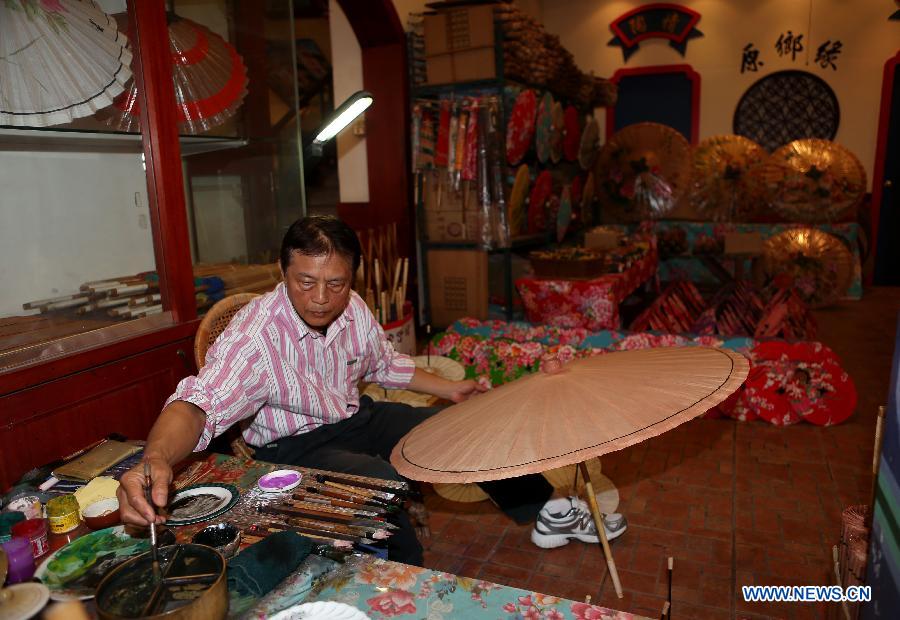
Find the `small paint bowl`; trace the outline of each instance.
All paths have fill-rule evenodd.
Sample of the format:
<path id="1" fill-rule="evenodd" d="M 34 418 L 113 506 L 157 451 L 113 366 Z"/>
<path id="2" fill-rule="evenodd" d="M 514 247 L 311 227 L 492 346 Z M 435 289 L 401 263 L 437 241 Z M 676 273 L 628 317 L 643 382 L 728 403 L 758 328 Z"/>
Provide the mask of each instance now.
<path id="1" fill-rule="evenodd" d="M 195 534 L 192 539 L 192 543 L 211 547 L 221 553 L 224 558 L 229 559 L 236 553 L 239 547 L 241 539 L 241 533 L 239 529 L 233 525 L 228 523 L 219 523 L 207 527 Z"/>
<path id="2" fill-rule="evenodd" d="M 95 501 L 89 504 L 82 510 L 82 514 L 85 524 L 92 530 L 99 530 L 114 526 L 120 523 L 120 516 L 119 503 L 116 498 L 108 498 Z"/>
<path id="3" fill-rule="evenodd" d="M 266 492 L 282 492 L 291 490 L 298 486 L 302 479 L 302 474 L 294 470 L 289 470 L 277 470 L 269 473 L 261 477 L 258 481 L 258 485 L 260 489 Z"/>

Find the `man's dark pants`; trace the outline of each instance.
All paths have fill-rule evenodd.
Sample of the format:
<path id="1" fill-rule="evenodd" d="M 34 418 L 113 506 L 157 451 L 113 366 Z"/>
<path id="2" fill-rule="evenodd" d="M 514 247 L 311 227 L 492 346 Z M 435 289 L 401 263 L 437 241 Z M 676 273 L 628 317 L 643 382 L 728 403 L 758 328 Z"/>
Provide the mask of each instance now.
<path id="1" fill-rule="evenodd" d="M 388 461 L 395 444 L 413 428 L 438 412 L 441 408 L 415 408 L 404 404 L 387 402 L 374 402 L 365 395 L 360 401 L 360 411 L 339 423 L 324 425 L 308 433 L 282 439 L 255 450 L 255 458 L 259 460 L 399 481 L 403 479 Z M 503 506 L 524 486 L 530 490 L 529 499 L 505 512 L 518 520 L 531 520 L 552 491 L 540 476 L 526 476 L 514 481 L 502 481 L 481 486 Z M 422 565 L 424 553 L 407 516 L 403 511 L 397 513 L 394 521 L 399 528 L 388 541 L 389 559 L 409 564 Z M 510 483 L 516 487 L 511 494 Z"/>

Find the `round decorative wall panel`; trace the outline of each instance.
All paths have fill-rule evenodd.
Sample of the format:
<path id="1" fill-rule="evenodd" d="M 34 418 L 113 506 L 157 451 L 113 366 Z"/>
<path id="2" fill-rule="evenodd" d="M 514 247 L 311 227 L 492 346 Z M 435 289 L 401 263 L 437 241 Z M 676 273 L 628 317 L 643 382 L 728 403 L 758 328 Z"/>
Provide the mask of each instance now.
<path id="1" fill-rule="evenodd" d="M 771 152 L 777 148 L 796 139 L 809 138 L 833 139 L 837 133 L 840 117 L 838 100 L 830 86 L 816 75 L 804 71 L 791 70 L 772 73 L 755 82 L 742 96 L 735 111 L 733 122 L 733 133 L 752 139 Z"/>

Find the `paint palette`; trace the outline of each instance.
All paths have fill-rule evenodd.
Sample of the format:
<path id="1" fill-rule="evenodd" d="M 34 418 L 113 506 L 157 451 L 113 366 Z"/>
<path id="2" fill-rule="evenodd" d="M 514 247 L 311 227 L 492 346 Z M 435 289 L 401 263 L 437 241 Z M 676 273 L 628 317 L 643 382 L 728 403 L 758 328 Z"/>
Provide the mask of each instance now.
<path id="1" fill-rule="evenodd" d="M 294 470 L 277 470 L 264 475 L 258 480 L 257 484 L 262 491 L 267 492 L 282 492 L 291 490 L 298 486 L 302 479 L 302 474 Z"/>
<path id="2" fill-rule="evenodd" d="M 187 487 L 175 493 L 168 506 L 168 517 L 166 524 L 172 526 L 188 525 L 208 520 L 220 515 L 232 508 L 239 498 L 238 489 L 232 485 L 224 484 L 205 483 Z"/>

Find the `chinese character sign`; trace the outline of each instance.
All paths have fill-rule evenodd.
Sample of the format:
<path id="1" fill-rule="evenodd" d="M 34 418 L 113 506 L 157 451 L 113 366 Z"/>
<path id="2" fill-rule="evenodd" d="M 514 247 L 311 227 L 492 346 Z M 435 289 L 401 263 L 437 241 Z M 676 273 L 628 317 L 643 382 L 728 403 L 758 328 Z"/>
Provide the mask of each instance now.
<path id="1" fill-rule="evenodd" d="M 774 48 L 778 56 L 787 61 L 796 62 L 798 54 L 802 53 L 807 47 L 802 33 L 795 34 L 791 30 L 787 30 L 779 35 L 775 43 Z M 843 43 L 839 40 L 828 39 L 816 47 L 816 54 L 813 62 L 821 68 L 837 70 L 837 61 L 843 50 Z M 740 73 L 748 72 L 753 73 L 758 72 L 765 63 L 760 50 L 756 48 L 755 44 L 751 42 L 745 45 L 741 51 Z M 809 49 L 806 56 L 805 64 L 809 65 Z"/>
<path id="2" fill-rule="evenodd" d="M 804 50 L 803 41 L 803 34 L 794 35 L 790 29 L 787 32 L 780 35 L 775 45 L 775 49 L 779 56 L 784 57 L 790 55 L 792 61 L 796 59 L 796 55 Z"/>
<path id="3" fill-rule="evenodd" d="M 835 62 L 842 49 L 842 44 L 840 40 L 832 41 L 827 39 L 826 42 L 819 46 L 816 53 L 815 62 L 824 69 L 830 67 L 834 70 L 837 69 Z"/>
<path id="4" fill-rule="evenodd" d="M 763 61 L 759 60 L 759 50 L 754 47 L 753 43 L 748 43 L 743 49 L 740 72 L 743 73 L 746 71 L 753 72 L 757 72 L 764 63 Z"/>
<path id="5" fill-rule="evenodd" d="M 622 46 L 625 61 L 636 51 L 641 41 L 652 38 L 660 38 L 669 40 L 669 45 L 678 51 L 681 55 L 685 55 L 687 43 L 690 39 L 703 36 L 696 26 L 701 14 L 678 4 L 658 3 L 639 7 L 620 16 L 609 25 L 615 36 L 608 42 L 609 46 Z"/>

